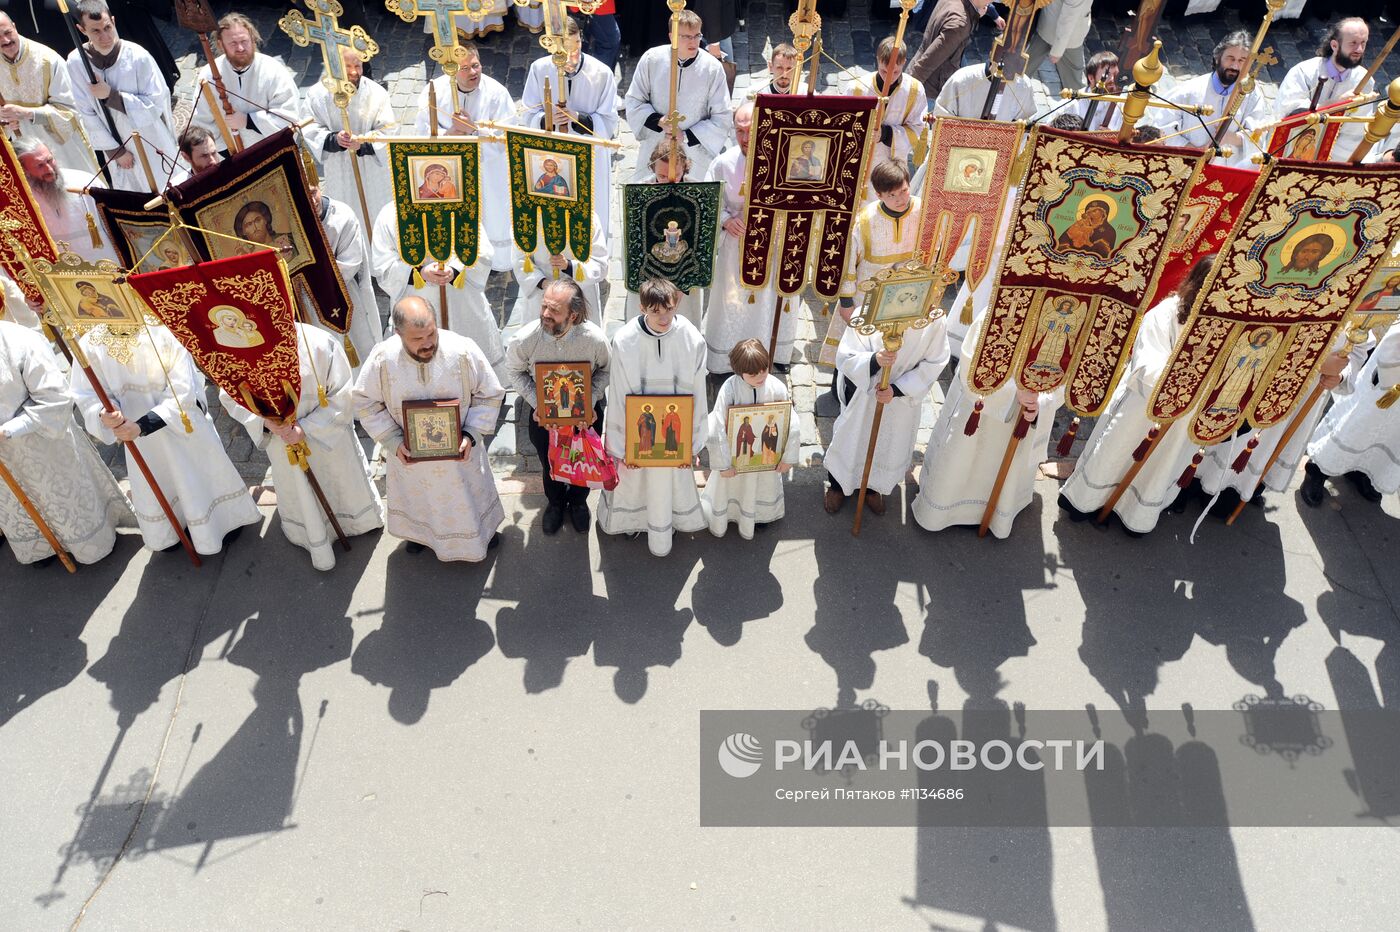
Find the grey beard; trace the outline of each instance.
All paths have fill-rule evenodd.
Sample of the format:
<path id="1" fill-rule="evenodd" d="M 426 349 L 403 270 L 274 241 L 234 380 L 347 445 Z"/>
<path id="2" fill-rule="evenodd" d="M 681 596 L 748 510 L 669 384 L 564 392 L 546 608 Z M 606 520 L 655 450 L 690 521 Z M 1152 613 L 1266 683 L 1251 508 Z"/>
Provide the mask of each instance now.
<path id="1" fill-rule="evenodd" d="M 61 183 L 61 176 L 50 183 L 28 178 L 31 189 L 49 210 L 57 214 L 63 213 L 68 205 L 71 195 Z"/>

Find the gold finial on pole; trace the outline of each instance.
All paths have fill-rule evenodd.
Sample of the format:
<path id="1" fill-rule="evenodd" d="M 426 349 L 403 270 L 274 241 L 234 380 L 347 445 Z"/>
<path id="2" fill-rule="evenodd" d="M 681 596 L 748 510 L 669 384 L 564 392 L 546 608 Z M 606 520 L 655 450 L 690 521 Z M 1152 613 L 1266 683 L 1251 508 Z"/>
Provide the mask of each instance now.
<path id="1" fill-rule="evenodd" d="M 1363 138 L 1351 154 L 1348 161 L 1354 164 L 1360 163 L 1374 145 L 1385 139 L 1400 119 L 1400 77 L 1388 84 L 1386 102 L 1378 108 L 1375 114 L 1369 121 Z"/>
<path id="2" fill-rule="evenodd" d="M 1134 64 L 1132 71 L 1135 84 L 1134 90 L 1129 93 L 1123 107 L 1123 119 L 1118 138 L 1119 143 L 1131 141 L 1135 125 L 1144 115 L 1150 99 L 1150 88 L 1163 76 L 1164 70 L 1159 58 L 1162 45 L 1161 40 L 1154 40 L 1152 49 L 1147 55 Z"/>

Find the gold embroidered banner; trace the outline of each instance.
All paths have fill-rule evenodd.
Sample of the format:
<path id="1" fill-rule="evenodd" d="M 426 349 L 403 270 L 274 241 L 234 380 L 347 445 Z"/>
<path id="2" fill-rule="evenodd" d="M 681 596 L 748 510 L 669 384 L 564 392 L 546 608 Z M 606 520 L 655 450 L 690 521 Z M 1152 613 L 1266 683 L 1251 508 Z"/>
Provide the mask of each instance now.
<path id="1" fill-rule="evenodd" d="M 785 297 L 798 293 L 810 281 L 821 296 L 832 299 L 839 294 L 854 213 L 860 204 L 868 140 L 878 100 L 873 97 L 759 94 L 756 100 L 751 135 L 745 239 L 743 245 L 742 281 L 746 288 L 760 290 L 768 286 L 774 246 L 779 250 L 775 287 Z"/>
<path id="2" fill-rule="evenodd" d="M 1400 167 L 1394 164 L 1348 165 L 1285 160 L 1267 165 L 1230 240 L 1224 245 L 1150 401 L 1149 413 L 1154 421 L 1167 422 L 1190 416 L 1192 441 L 1202 446 L 1225 440 L 1245 422 L 1256 429 L 1272 426 L 1289 415 L 1351 310 L 1363 301 L 1365 285 L 1389 254 L 1390 245 L 1400 231 Z"/>
<path id="3" fill-rule="evenodd" d="M 1199 150 L 1123 144 L 1037 127 L 1028 143 L 1033 151 L 1012 216 L 991 307 L 984 316 L 980 345 L 969 371 L 969 385 L 976 394 L 991 394 L 1013 377 L 1019 386 L 1042 393 L 1066 385 L 1066 406 L 1081 416 L 1096 416 L 1108 401 L 1166 255 L 1165 242 L 1176 214 L 1207 158 Z"/>
<path id="4" fill-rule="evenodd" d="M 967 281 L 973 286 L 985 276 L 991 261 L 1009 185 L 1011 165 L 1018 150 L 1023 131 L 1022 124 L 939 117 L 934 126 L 928 166 L 921 202 L 924 206 L 917 247 L 921 262 L 931 267 L 940 257 L 945 263 L 972 228 L 972 241 L 966 268 Z M 935 240 L 941 227 L 947 240 L 947 250 Z"/>

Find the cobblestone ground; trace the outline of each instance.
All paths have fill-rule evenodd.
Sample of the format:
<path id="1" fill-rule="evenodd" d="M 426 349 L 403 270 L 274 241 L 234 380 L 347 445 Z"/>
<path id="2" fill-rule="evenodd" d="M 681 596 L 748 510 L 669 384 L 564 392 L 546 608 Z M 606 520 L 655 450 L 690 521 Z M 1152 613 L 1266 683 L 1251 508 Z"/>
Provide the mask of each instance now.
<path id="1" fill-rule="evenodd" d="M 392 102 L 402 122 L 414 120 L 418 93 L 434 65 L 426 56 L 431 43 L 419 24 L 407 24 L 373 4 L 362 23 L 382 48 L 372 64 L 372 75 L 390 90 Z M 797 350 L 789 379 L 802 427 L 802 464 L 818 467 L 825 443 L 830 439 L 831 419 L 815 415 L 817 399 L 831 383 L 831 371 L 813 364 L 828 321 L 821 302 L 811 297 L 794 310 L 799 316 Z M 851 3 L 844 14 L 824 16 L 824 50 L 839 66 L 824 60 L 822 79 L 830 92 L 844 91 L 853 72 L 874 69 L 874 47 L 896 27 L 882 0 Z M 1235 9 L 1223 9 L 1211 14 L 1163 20 L 1158 29 L 1169 71 L 1184 77 L 1208 69 L 1213 47 L 1228 31 L 1257 24 L 1243 22 Z M 778 0 L 753 0 L 733 43 L 739 72 L 735 98 L 766 82 L 764 47 L 787 40 L 790 5 Z M 505 30 L 478 40 L 485 70 L 518 96 L 530 63 L 543 54 L 536 37 L 509 18 Z M 1291 65 L 1311 55 L 1325 27 L 1322 20 L 1306 17 L 1274 24 L 1267 39 L 1282 61 L 1260 73 L 1266 95 Z M 280 57 L 293 70 L 304 89 L 318 81 L 322 70 L 318 50 L 298 48 L 276 26 L 282 7 L 247 10 L 265 36 L 264 52 Z M 520 407 L 510 396 L 490 455 L 498 476 L 528 479 L 540 469 L 528 442 L 518 451 L 515 427 Z M 267 456 L 252 446 L 244 432 L 214 404 L 219 432 L 240 472 L 253 484 L 266 483 Z M 177 122 L 187 115 L 199 61 L 195 36 L 170 23 L 160 27 L 183 72 L 177 88 Z M 487 299 L 510 337 L 521 321 L 507 319 L 516 297 L 516 286 L 510 273 L 492 273 Z M 1115 47 L 1129 16 L 1099 14 L 1086 43 L 1089 52 Z M 931 405 L 925 407 L 916 451 L 916 468 L 950 376 L 946 371 Z M 605 323 L 610 334 L 623 320 L 623 293 L 615 283 L 606 300 Z M 976 34 L 964 63 L 987 59 L 994 35 L 984 28 Z M 625 49 L 620 65 L 620 92 L 624 94 L 640 49 Z M 1039 76 L 1048 87 L 1042 103 L 1047 110 L 1060 86 L 1053 67 L 1046 63 Z M 635 161 L 635 145 L 622 149 L 615 177 L 629 177 Z M 621 281 L 621 260 L 614 248 L 612 282 Z M 614 208 L 613 242 L 619 243 L 621 210 Z M 121 459 L 114 447 L 105 452 L 120 476 Z M 1395 71 L 1390 61 L 1377 78 L 1382 85 Z M 1379 27 L 1372 36 L 1372 55 L 1384 39 Z M 821 476 L 819 468 L 797 471 L 814 481 Z M 1065 472 L 1066 463 L 1048 463 L 1046 472 Z M 388 298 L 381 294 L 379 313 L 386 320 Z M 620 132 L 624 144 L 633 140 L 624 121 Z M 1080 429 L 1078 446 L 1089 436 L 1088 422 Z M 1170 87 L 1170 76 L 1159 86 Z"/>

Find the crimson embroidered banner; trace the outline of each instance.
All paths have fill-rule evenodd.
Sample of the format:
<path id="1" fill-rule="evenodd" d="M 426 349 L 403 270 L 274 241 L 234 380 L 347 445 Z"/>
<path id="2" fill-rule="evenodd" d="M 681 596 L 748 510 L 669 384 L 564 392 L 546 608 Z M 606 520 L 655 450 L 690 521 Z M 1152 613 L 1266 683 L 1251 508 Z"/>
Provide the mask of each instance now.
<path id="1" fill-rule="evenodd" d="M 4 133 L 0 134 L 5 139 L 0 154 L 0 263 L 10 278 L 16 282 L 27 298 L 38 301 L 44 299 L 40 287 L 25 274 L 25 267 L 19 249 L 23 249 L 31 258 L 57 261 L 58 250 L 48 233 L 17 157 Z M 0 317 L 4 309 L 0 306 Z"/>
<path id="2" fill-rule="evenodd" d="M 275 249 L 324 324 L 337 333 L 348 332 L 354 308 L 308 191 L 301 157 L 293 132 L 289 127 L 264 138 L 212 168 L 168 189 L 166 194 L 187 226 L 184 232 L 200 259 L 219 259 Z M 143 205 L 150 195 L 95 189 L 91 190 L 99 213 L 126 268 L 134 270 L 159 232 L 169 227 L 167 207 L 146 211 Z M 141 270 L 173 266 L 180 256 L 153 264 L 149 255 Z"/>
<path id="3" fill-rule="evenodd" d="M 291 286 L 284 266 L 274 251 L 266 250 L 243 256 L 224 258 L 175 269 L 130 275 L 126 281 L 191 354 L 201 369 L 222 389 L 244 407 L 264 417 L 286 417 L 294 413 L 301 388 L 297 338 Z"/>
<path id="4" fill-rule="evenodd" d="M 1207 157 L 1200 150 L 1122 144 L 1040 127 L 1032 131 L 1030 161 L 1011 217 L 1006 246 L 990 308 L 984 316 L 980 344 L 969 371 L 969 387 L 980 395 L 993 393 L 1012 377 L 1020 387 L 1044 393 L 1065 385 L 1067 406 L 1081 416 L 1096 416 L 1108 400 L 1156 282 L 1172 222 Z"/>
<path id="5" fill-rule="evenodd" d="M 759 291 L 769 283 L 773 249 L 778 248 L 776 288 L 781 295 L 796 295 L 809 281 L 824 298 L 835 298 L 839 293 L 854 212 L 861 202 L 867 149 L 878 98 L 816 95 L 757 95 L 751 134 L 745 238 L 743 245 L 742 281 L 745 287 Z"/>
<path id="6" fill-rule="evenodd" d="M 1162 267 L 1155 291 L 1147 307 L 1155 306 L 1175 291 L 1190 270 L 1201 257 L 1217 253 L 1223 245 L 1240 215 L 1240 211 L 1259 178 L 1258 169 L 1237 168 L 1208 163 L 1173 221 L 1166 245 L 1168 256 Z"/>
<path id="7" fill-rule="evenodd" d="M 1318 121 L 1309 122 L 1308 117 L 1314 114 L 1325 115 L 1332 113 L 1341 114 L 1352 102 L 1348 99 L 1310 111 L 1303 110 L 1290 115 L 1274 125 L 1265 151 L 1276 158 L 1288 158 L 1305 161 L 1326 161 L 1331 158 L 1332 150 L 1341 127 L 1340 123 L 1330 122 L 1321 125 Z"/>
<path id="8" fill-rule="evenodd" d="M 1011 169 L 1024 130 L 1018 123 L 939 117 L 934 126 L 928 166 L 921 202 L 924 206 L 917 246 L 919 260 L 930 267 L 941 257 L 945 263 L 973 227 L 971 247 L 966 268 L 967 280 L 974 285 L 982 280 L 989 268 L 1009 185 Z"/>
<path id="9" fill-rule="evenodd" d="M 1400 164 L 1346 165 L 1283 160 L 1267 164 L 1230 240 L 1223 247 L 1149 402 L 1149 416 L 1158 423 L 1190 417 L 1192 442 L 1204 446 L 1226 439 L 1244 423 L 1258 429 L 1277 424 L 1289 415 L 1351 310 L 1362 301 L 1364 287 L 1389 253 L 1390 244 L 1400 232 Z"/>

